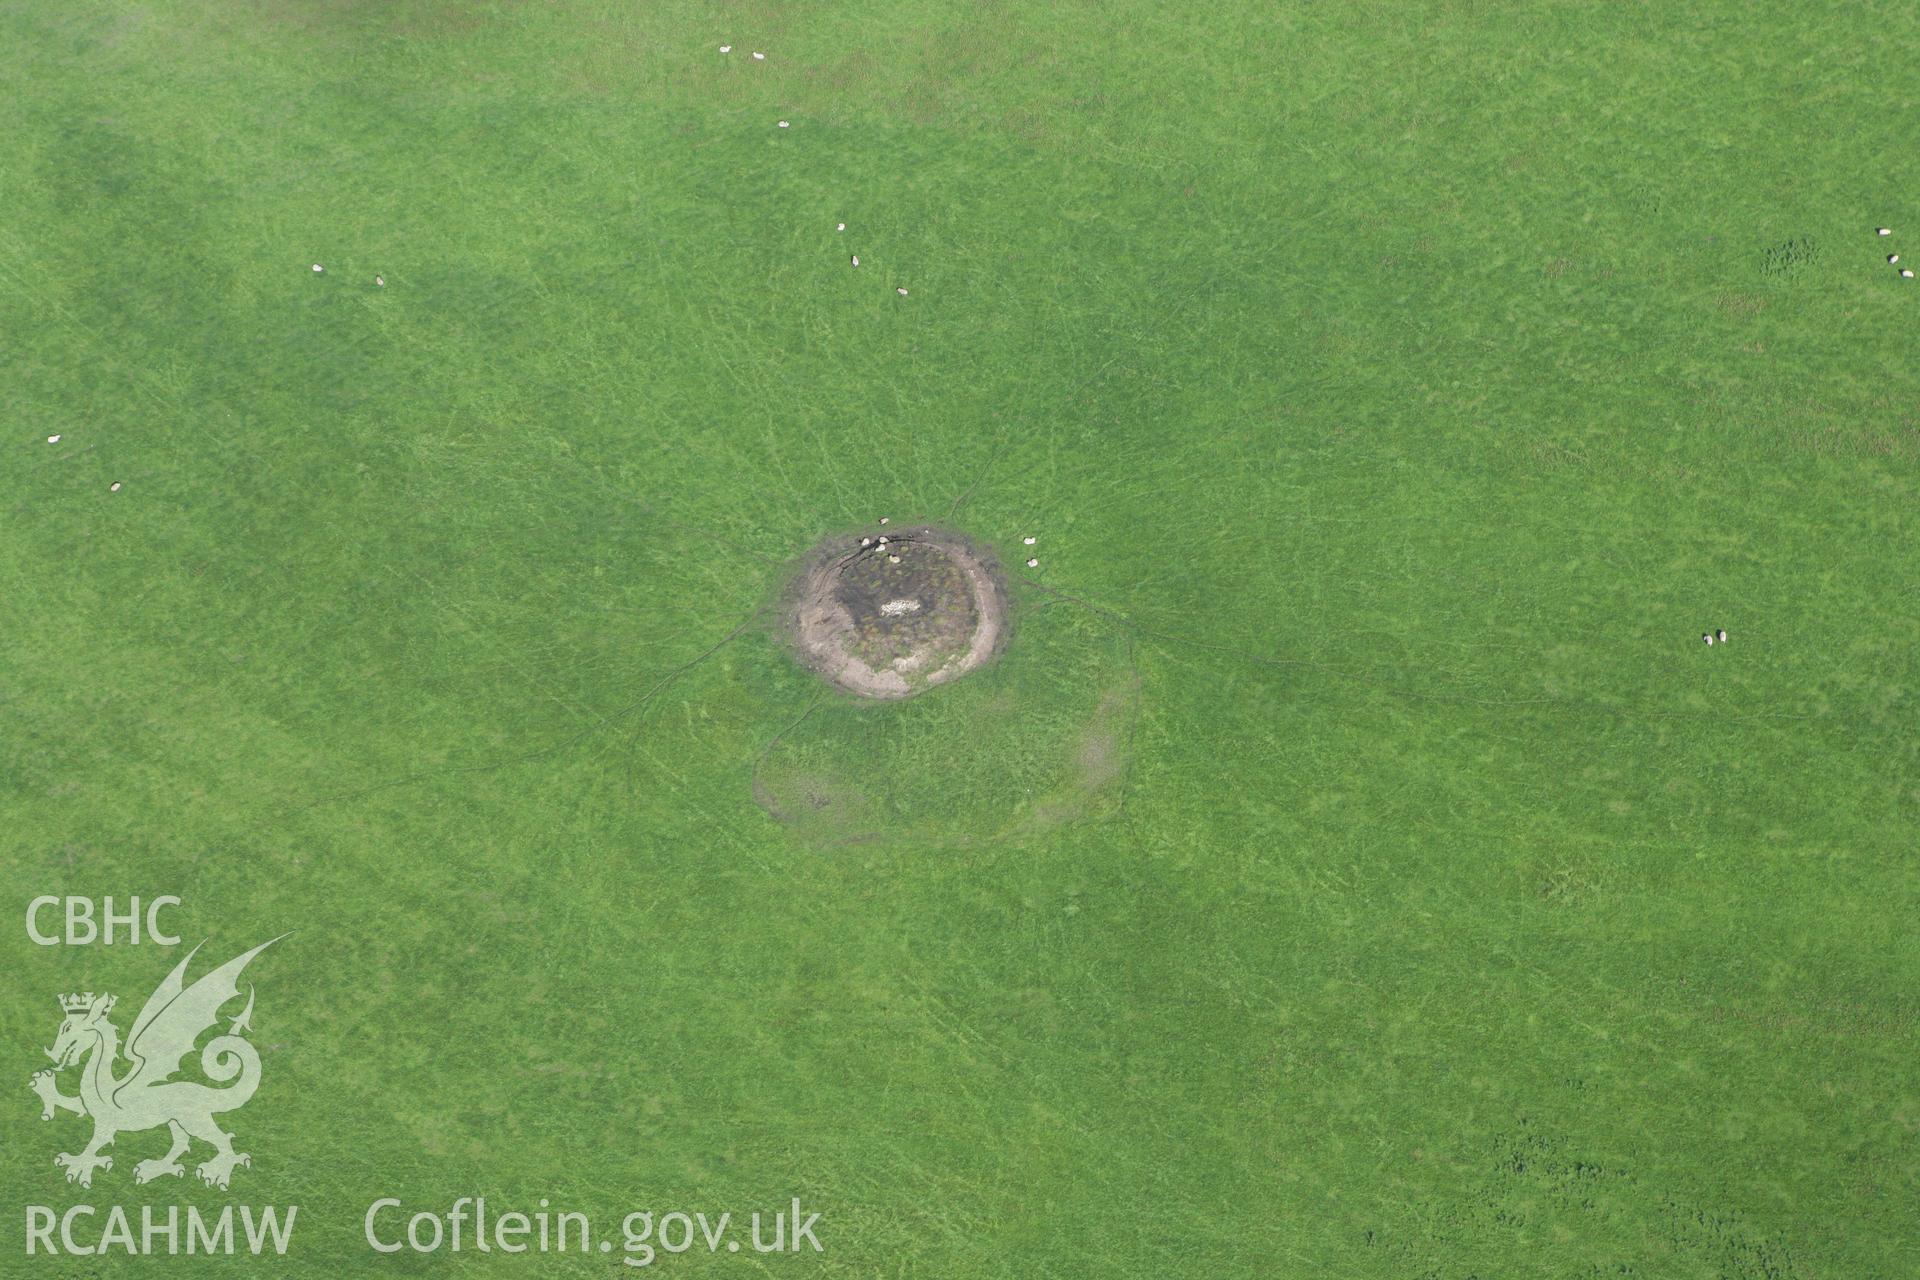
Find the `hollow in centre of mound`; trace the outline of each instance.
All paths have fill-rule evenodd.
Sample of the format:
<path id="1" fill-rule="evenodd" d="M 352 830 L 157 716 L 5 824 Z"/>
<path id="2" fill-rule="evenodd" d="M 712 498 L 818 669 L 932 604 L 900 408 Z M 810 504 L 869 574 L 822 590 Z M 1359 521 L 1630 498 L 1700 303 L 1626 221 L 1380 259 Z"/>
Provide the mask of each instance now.
<path id="1" fill-rule="evenodd" d="M 904 698 L 960 676 L 992 658 L 1006 637 L 1006 599 L 1003 583 L 990 557 L 957 534 L 921 527 L 892 533 L 884 546 L 875 534 L 831 538 L 815 550 L 796 580 L 786 612 L 786 627 L 799 656 L 808 667 L 843 689 L 870 698 Z"/>

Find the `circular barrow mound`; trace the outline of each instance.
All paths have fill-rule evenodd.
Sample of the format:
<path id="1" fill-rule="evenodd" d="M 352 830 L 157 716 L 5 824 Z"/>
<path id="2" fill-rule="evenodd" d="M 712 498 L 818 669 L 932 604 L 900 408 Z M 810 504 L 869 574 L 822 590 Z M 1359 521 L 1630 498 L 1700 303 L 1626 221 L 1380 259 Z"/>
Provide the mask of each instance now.
<path id="1" fill-rule="evenodd" d="M 784 628 L 801 662 L 837 687 L 863 698 L 904 699 L 955 679 L 991 660 L 1003 646 L 1009 631 L 1006 585 L 993 557 L 960 535 L 926 525 L 829 538 L 810 554 L 789 589 L 782 610 Z"/>

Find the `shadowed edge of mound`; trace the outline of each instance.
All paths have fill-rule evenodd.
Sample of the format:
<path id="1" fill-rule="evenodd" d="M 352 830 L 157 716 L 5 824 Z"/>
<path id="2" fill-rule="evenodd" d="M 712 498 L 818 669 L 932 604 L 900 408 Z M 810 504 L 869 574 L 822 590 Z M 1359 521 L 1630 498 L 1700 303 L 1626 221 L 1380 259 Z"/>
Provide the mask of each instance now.
<path id="1" fill-rule="evenodd" d="M 859 698 L 896 701 L 951 681 L 989 662 L 1004 648 L 1012 631 L 1006 578 L 991 552 L 960 533 L 920 523 L 827 537 L 802 559 L 783 596 L 778 610 L 782 634 L 798 662 L 836 687 Z M 936 552 L 942 559 L 931 563 L 925 579 L 930 582 L 948 565 L 957 570 L 967 586 L 974 623 L 970 634 L 948 651 L 929 642 L 880 667 L 851 649 L 857 623 L 845 601 L 849 576 L 872 568 L 894 548 Z M 892 545 L 883 552 L 876 542 L 884 534 Z"/>

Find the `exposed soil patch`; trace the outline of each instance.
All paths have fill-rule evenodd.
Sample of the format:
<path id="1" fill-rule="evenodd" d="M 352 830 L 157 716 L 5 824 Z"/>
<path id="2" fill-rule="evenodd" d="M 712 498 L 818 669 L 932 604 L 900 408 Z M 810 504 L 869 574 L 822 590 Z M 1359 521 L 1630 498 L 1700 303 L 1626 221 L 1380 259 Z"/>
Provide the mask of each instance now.
<path id="1" fill-rule="evenodd" d="M 800 662 L 838 687 L 863 698 L 904 699 L 956 678 L 991 660 L 1005 644 L 1009 631 L 1005 582 L 992 556 L 961 535 L 929 526 L 911 526 L 831 537 L 810 554 L 789 589 L 780 612 L 784 628 Z"/>
<path id="2" fill-rule="evenodd" d="M 1138 703 L 1139 681 L 1136 673 L 1105 694 L 1081 733 L 1072 761 L 1073 767 L 1064 788 L 1036 802 L 1029 820 L 1013 829 L 1019 832 L 1039 830 L 1094 813 L 1105 803 L 1117 808 L 1131 752 L 1130 739 Z"/>
<path id="3" fill-rule="evenodd" d="M 813 836 L 846 838 L 871 816 L 871 806 L 867 797 L 858 790 L 833 778 L 813 773 L 782 773 L 755 776 L 752 788 L 754 799 L 769 815 L 782 824 L 802 828 Z"/>

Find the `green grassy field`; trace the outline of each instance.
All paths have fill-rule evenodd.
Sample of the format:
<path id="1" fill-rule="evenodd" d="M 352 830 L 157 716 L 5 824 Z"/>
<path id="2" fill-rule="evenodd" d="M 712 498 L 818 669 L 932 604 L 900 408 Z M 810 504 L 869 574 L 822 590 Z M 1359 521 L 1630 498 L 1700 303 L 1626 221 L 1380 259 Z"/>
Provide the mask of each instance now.
<path id="1" fill-rule="evenodd" d="M 604 1238 L 626 1212 L 818 1210 L 821 1253 L 660 1255 L 673 1272 L 881 1277 L 1286 1277 L 1853 1280 L 1911 1275 L 1920 1238 L 1917 647 L 1920 287 L 1884 261 L 1920 251 L 1912 6 L 1757 4 L 720 5 L 10 1 L 0 21 L 0 922 L 0 1274 L 626 1275 L 622 1253 L 376 1255 L 361 1232 L 371 1202 L 582 1210 Z M 132 1175 L 165 1135 L 127 1134 L 86 1190 L 52 1164 L 88 1132 L 29 1093 L 70 990 L 118 992 L 120 1026 L 195 941 L 207 966 L 292 929 L 252 967 L 261 1090 L 225 1123 L 254 1158 L 227 1190 Z M 1011 564 L 1016 636 L 998 663 L 908 703 L 856 705 L 792 663 L 766 608 L 808 545 L 886 517 L 964 529 Z M 299 1205 L 286 1260 L 26 1257 L 25 1206 Z M 178 897 L 179 946 L 36 946 L 19 923 L 35 895 Z"/>

